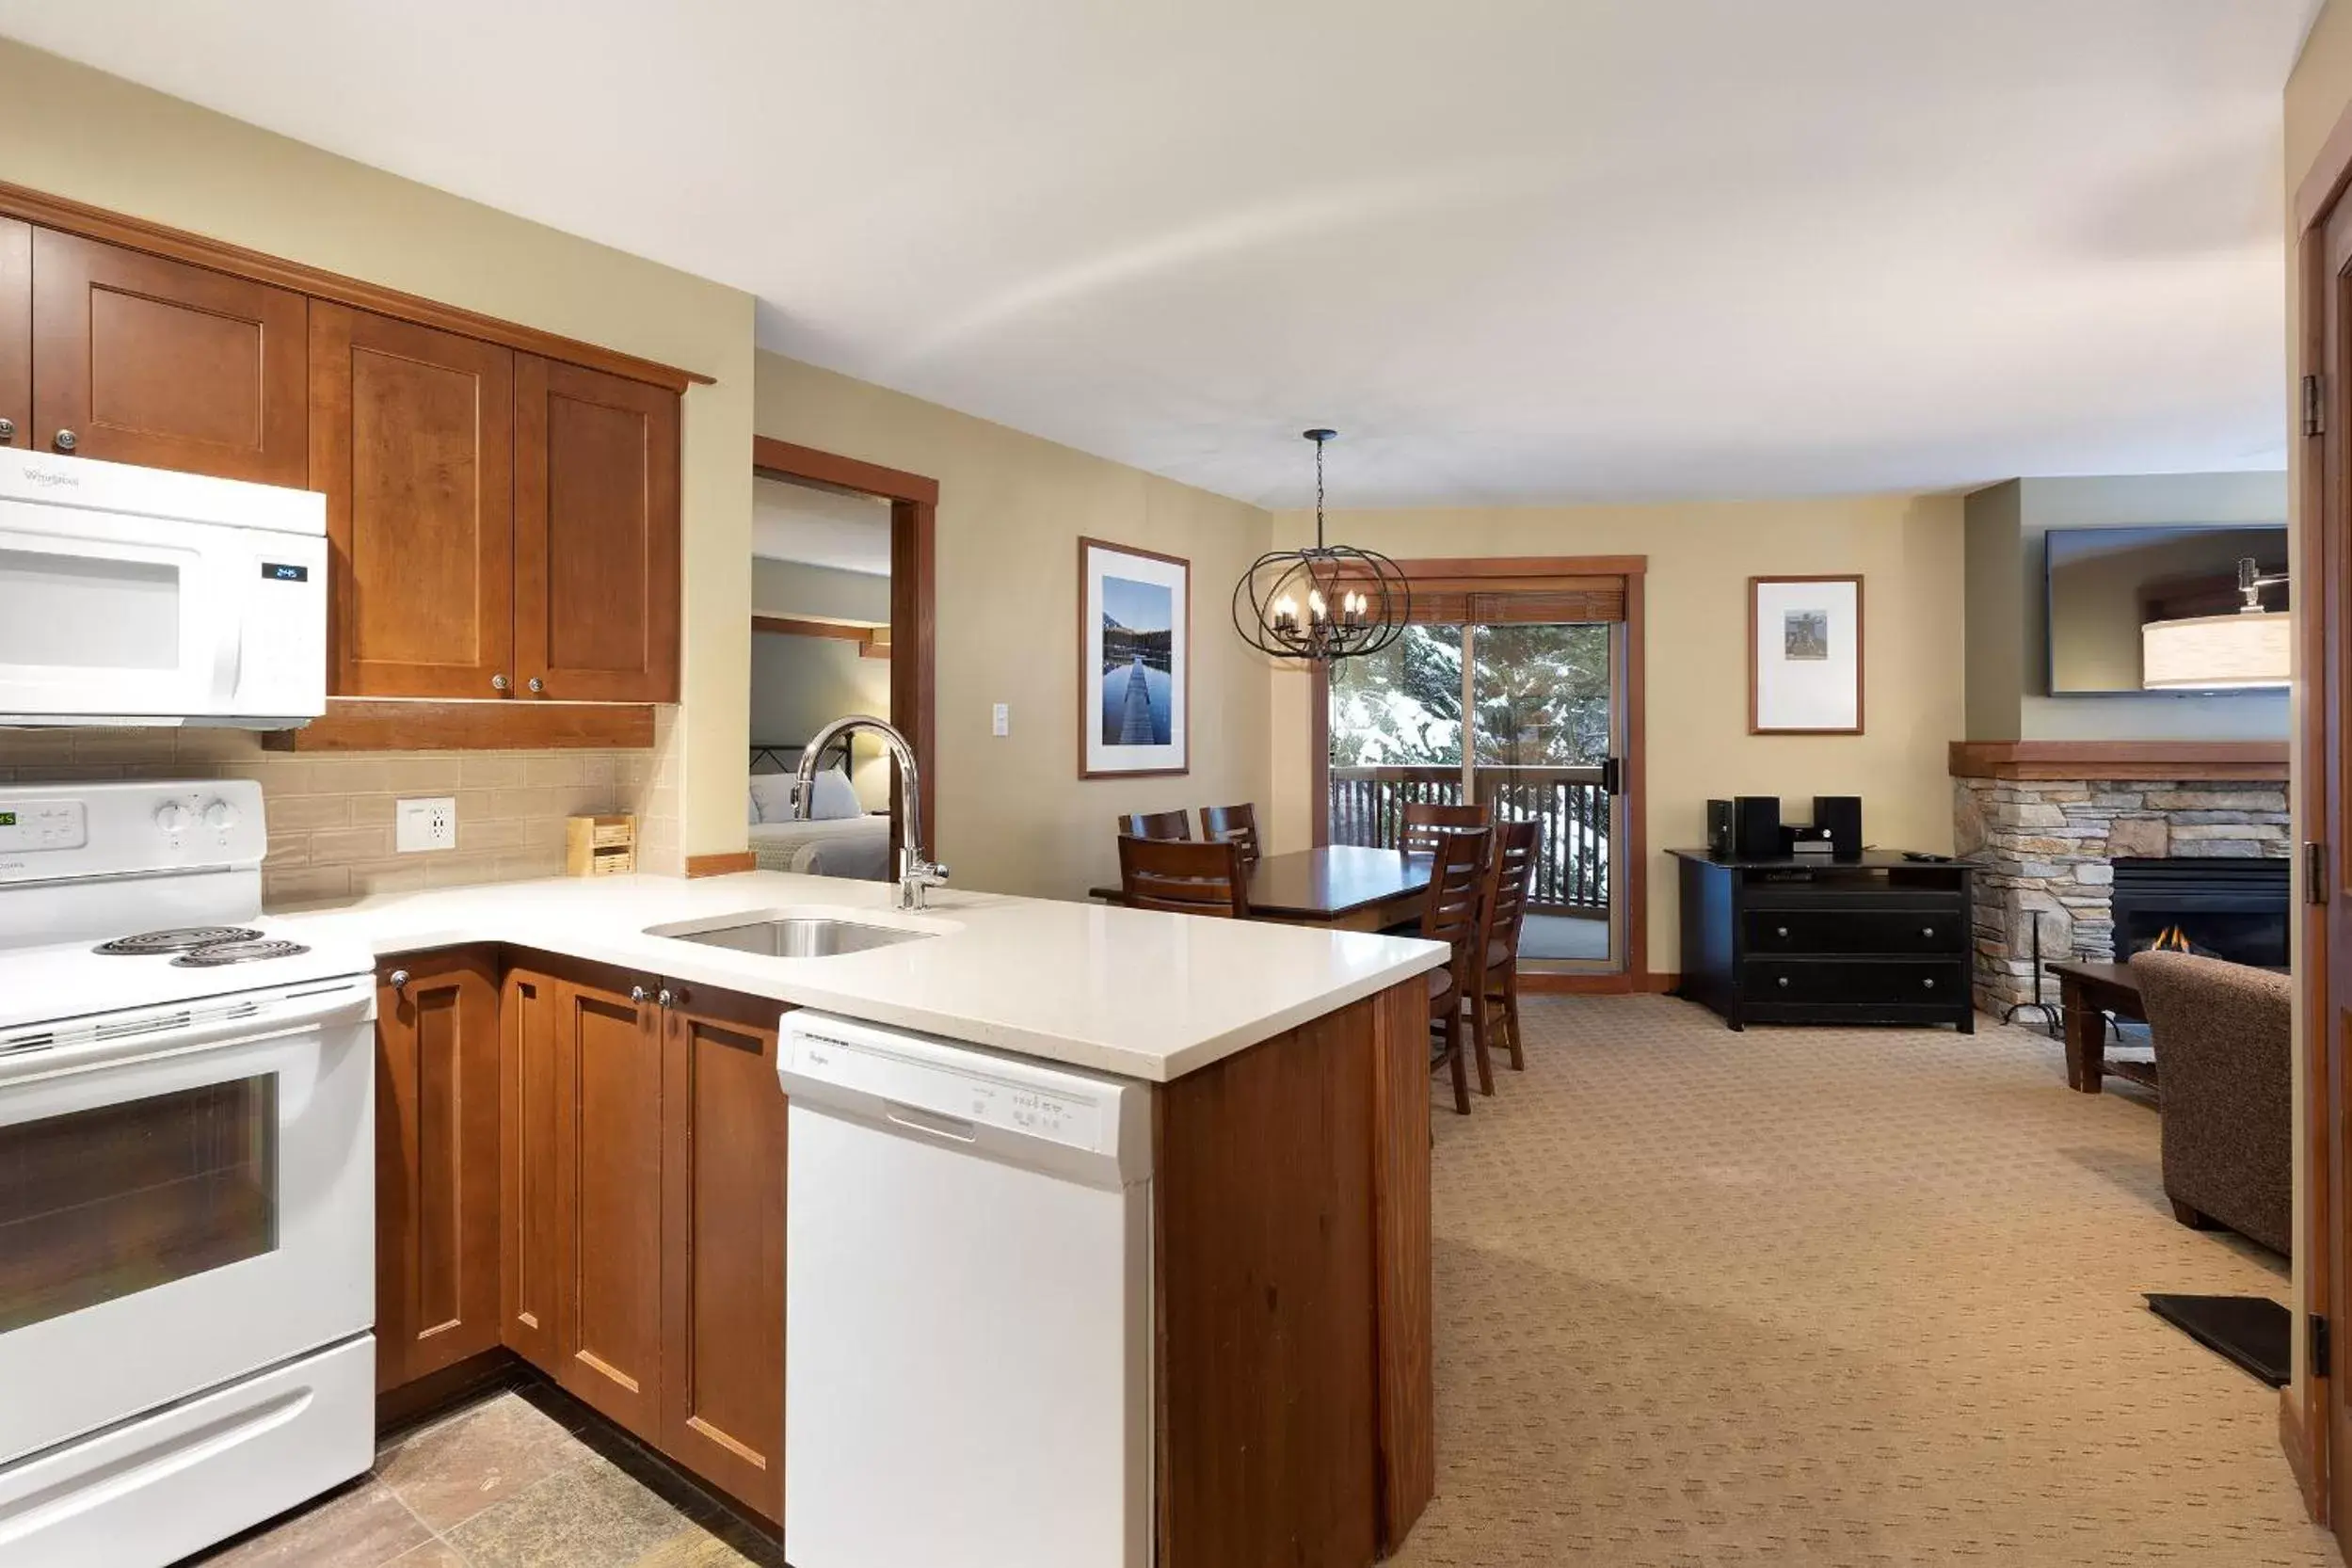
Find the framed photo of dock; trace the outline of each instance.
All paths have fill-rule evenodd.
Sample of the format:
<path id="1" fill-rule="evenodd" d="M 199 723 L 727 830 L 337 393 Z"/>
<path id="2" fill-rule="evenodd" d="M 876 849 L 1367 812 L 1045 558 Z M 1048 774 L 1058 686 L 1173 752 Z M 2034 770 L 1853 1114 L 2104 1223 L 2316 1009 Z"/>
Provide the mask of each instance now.
<path id="1" fill-rule="evenodd" d="M 1750 732 L 1753 734 L 1854 735 L 1864 731 L 1863 578 L 1856 576 L 1762 576 L 1750 578 Z"/>
<path id="2" fill-rule="evenodd" d="M 1081 536 L 1080 543 L 1080 777 L 1183 775 L 1189 771 L 1189 561 Z"/>

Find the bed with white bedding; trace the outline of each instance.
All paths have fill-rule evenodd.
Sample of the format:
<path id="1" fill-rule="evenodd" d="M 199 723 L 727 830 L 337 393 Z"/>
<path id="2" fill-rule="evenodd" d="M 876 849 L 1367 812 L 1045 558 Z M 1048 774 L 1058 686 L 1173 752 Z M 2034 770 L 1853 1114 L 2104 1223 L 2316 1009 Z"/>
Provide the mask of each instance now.
<path id="1" fill-rule="evenodd" d="M 844 770 L 822 769 L 813 776 L 810 815 L 804 819 L 795 808 L 793 776 L 786 770 L 801 747 L 754 746 L 754 770 L 763 761 L 780 771 L 751 775 L 747 798 L 749 845 L 759 869 L 868 880 L 888 880 L 890 817 L 868 814 Z"/>
<path id="2" fill-rule="evenodd" d="M 764 870 L 872 880 L 887 880 L 890 824 L 888 816 L 864 816 L 841 819 L 756 823 L 748 825 L 749 844 L 759 867 Z"/>

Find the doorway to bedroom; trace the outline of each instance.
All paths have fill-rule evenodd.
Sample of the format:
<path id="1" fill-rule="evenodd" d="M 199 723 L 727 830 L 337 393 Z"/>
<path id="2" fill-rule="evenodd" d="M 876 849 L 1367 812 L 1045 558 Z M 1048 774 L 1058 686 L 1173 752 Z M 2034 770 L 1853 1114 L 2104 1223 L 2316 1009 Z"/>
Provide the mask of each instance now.
<path id="1" fill-rule="evenodd" d="M 871 732 L 842 737 L 821 758 L 806 808 L 794 798 L 796 772 L 808 740 L 830 721 L 854 712 L 891 718 L 891 503 L 886 499 L 817 483 L 761 474 L 754 479 L 747 834 L 751 852 L 760 869 L 873 880 L 888 879 L 892 824 L 892 776 L 885 747 Z"/>

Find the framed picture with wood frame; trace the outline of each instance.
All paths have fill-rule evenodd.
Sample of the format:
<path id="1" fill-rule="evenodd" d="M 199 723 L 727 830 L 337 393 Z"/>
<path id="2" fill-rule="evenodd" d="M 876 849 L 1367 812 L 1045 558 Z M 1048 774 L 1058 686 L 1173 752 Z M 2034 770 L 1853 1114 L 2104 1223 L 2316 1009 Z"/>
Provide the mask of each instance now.
<path id="1" fill-rule="evenodd" d="M 1857 735 L 1864 732 L 1864 670 L 1863 578 L 1859 575 L 1755 577 L 1749 578 L 1749 732 L 1752 734 Z"/>
<path id="2" fill-rule="evenodd" d="M 1083 536 L 1079 541 L 1079 767 L 1080 778 L 1186 774 L 1189 770 L 1189 561 Z"/>

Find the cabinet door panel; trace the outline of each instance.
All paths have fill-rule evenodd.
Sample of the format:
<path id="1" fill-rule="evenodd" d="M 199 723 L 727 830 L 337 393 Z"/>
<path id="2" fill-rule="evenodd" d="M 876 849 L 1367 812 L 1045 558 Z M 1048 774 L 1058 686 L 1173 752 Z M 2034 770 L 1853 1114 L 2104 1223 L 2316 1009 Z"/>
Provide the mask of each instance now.
<path id="1" fill-rule="evenodd" d="M 612 994 L 566 983 L 557 991 L 568 1093 L 561 1180 L 571 1200 L 562 1243 L 568 1291 L 561 1345 L 560 1383 L 588 1403 L 637 1433 L 654 1434 L 660 1416 L 663 1078 L 657 1011 Z"/>
<path id="2" fill-rule="evenodd" d="M 500 1096 L 496 981 L 488 959 L 472 952 L 448 952 L 387 966 L 408 973 L 406 984 L 379 984 L 377 1141 L 378 1387 L 394 1387 L 499 1344 Z"/>
<path id="3" fill-rule="evenodd" d="M 32 307 L 31 280 L 31 227 L 18 220 L 0 217 L 0 421 L 6 421 L 12 432 L 0 438 L 0 447 L 24 449 L 32 440 L 31 348 Z"/>
<path id="4" fill-rule="evenodd" d="M 513 561 L 512 428 L 514 355 L 504 347 L 321 302 L 312 316 L 312 441 L 317 487 L 328 495 L 334 693 L 352 696 L 490 697 L 512 669 Z"/>
<path id="5" fill-rule="evenodd" d="M 521 356 L 517 366 L 516 486 L 516 650 L 522 676 L 542 682 L 542 696 L 557 699 L 676 701 L 680 610 L 679 397 L 656 387 L 531 356 Z"/>
<path id="6" fill-rule="evenodd" d="M 673 1458 L 769 1518 L 783 1518 L 784 1322 L 786 1098 L 776 1076 L 776 1002 L 712 994 L 699 1000 L 673 984 L 674 1004 L 665 1011 L 664 1414 L 659 1443 Z"/>
<path id="7" fill-rule="evenodd" d="M 539 974 L 519 970 L 508 973 L 501 991 L 501 1025 L 504 1047 L 501 1260 L 504 1343 L 551 1376 L 560 1368 L 559 1332 L 567 1299 L 560 1241 L 571 1206 L 561 1177 L 560 1130 L 565 1121 L 566 1083 L 560 1053 L 556 982 Z"/>
<path id="8" fill-rule="evenodd" d="M 294 487 L 309 484 L 306 332 L 309 301 L 299 294 L 55 231 L 37 229 L 32 239 L 33 357 L 36 403 L 32 445 L 58 451 L 58 432 L 72 431 L 75 456 Z"/>

